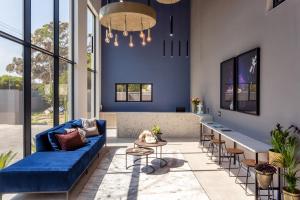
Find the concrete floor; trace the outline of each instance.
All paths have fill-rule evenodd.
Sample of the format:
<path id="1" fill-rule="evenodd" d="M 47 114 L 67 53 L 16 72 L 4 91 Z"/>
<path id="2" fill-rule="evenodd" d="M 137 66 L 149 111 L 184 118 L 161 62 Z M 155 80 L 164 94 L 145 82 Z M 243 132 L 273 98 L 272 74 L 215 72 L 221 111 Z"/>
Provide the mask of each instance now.
<path id="1" fill-rule="evenodd" d="M 196 178 L 211 200 L 252 200 L 255 198 L 252 196 L 246 196 L 244 191 L 239 184 L 235 184 L 235 178 L 228 176 L 228 172 L 221 169 L 216 163 L 209 159 L 206 153 L 205 154 L 199 146 L 198 138 L 193 139 L 168 139 L 168 144 L 165 148 L 169 150 L 174 149 L 179 150 L 189 165 Z M 96 160 L 89 170 L 88 174 L 80 180 L 73 190 L 70 192 L 71 199 L 76 199 L 88 181 L 91 177 L 95 168 L 101 163 L 101 158 L 100 160 Z M 21 200 L 28 199 L 32 200 L 36 199 L 65 199 L 65 196 L 61 194 L 57 194 L 27 195 L 20 194 L 18 195 L 4 195 L 3 199 L 15 199 Z M 126 139 L 114 138 L 115 133 L 114 129 L 109 132 L 108 146 L 114 147 L 123 146 L 133 147 L 132 146 L 133 139 Z M 249 192 L 253 191 L 253 186 L 251 186 Z M 102 154 L 102 156 L 105 156 L 105 150 Z M 227 162 L 224 162 L 224 166 L 228 164 Z M 251 179 L 249 180 L 252 182 L 255 180 Z M 237 169 L 233 171 L 236 173 Z"/>

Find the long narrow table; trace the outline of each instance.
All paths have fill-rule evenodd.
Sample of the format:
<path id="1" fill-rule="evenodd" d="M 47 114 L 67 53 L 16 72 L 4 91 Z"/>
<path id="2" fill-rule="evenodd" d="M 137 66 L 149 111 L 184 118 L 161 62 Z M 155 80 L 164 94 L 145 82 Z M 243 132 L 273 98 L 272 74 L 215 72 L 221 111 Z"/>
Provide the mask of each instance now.
<path id="1" fill-rule="evenodd" d="M 235 148 L 237 144 L 255 154 L 255 160 L 257 164 L 258 162 L 260 153 L 266 153 L 271 147 L 271 146 L 260 141 L 254 139 L 239 132 L 237 132 L 221 124 L 214 122 L 201 122 L 200 125 L 200 142 L 201 144 L 204 127 L 205 127 L 211 130 L 211 133 L 215 133 L 218 134 L 218 138 L 220 142 L 222 136 L 229 139 L 229 140 L 233 141 L 234 146 Z M 258 189 L 257 178 L 255 174 L 255 199 L 258 199 L 258 193 L 259 187 Z M 280 190 L 280 178 L 278 175 L 278 184 L 279 184 L 278 188 L 274 188 L 274 189 L 278 189 L 278 195 L 277 195 L 279 200 L 281 199 Z M 221 143 L 219 143 L 218 161 L 220 165 L 221 163 Z M 234 161 L 235 163 L 235 158 Z"/>

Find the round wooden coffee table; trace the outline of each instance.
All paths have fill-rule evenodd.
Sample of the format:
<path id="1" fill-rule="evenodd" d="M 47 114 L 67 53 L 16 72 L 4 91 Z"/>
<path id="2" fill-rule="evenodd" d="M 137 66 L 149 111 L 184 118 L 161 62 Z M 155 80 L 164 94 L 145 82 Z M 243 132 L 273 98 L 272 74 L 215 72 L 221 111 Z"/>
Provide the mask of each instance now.
<path id="1" fill-rule="evenodd" d="M 161 168 L 166 166 L 168 164 L 166 160 L 162 158 L 162 147 L 166 145 L 167 145 L 167 141 L 160 141 L 156 143 L 148 143 L 137 140 L 134 142 L 134 146 L 145 148 L 154 148 L 156 149 L 155 154 L 156 152 L 156 159 L 159 159 L 160 161 L 160 166 Z M 159 154 L 159 158 L 158 155 L 158 148 L 160 149 Z"/>
<path id="2" fill-rule="evenodd" d="M 126 169 L 128 169 L 128 168 L 141 165 L 140 163 L 136 164 L 137 161 L 142 159 L 143 156 L 147 157 L 146 158 L 146 166 L 144 167 L 152 169 L 150 171 L 145 173 L 153 173 L 155 170 L 154 166 L 148 165 L 148 156 L 154 153 L 154 150 L 151 148 L 135 147 L 133 148 L 128 148 L 126 151 Z M 135 156 L 139 156 L 141 158 L 136 159 L 133 161 L 133 165 L 129 166 L 127 164 L 127 155 Z"/>

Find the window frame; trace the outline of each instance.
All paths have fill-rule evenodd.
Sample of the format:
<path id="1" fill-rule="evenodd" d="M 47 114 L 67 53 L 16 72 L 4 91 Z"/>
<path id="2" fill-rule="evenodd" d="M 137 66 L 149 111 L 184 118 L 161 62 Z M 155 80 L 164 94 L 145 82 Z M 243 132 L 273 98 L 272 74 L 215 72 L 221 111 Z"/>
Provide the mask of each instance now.
<path id="1" fill-rule="evenodd" d="M 115 102 L 120 103 L 149 103 L 153 102 L 153 83 L 115 83 Z M 136 84 L 140 85 L 140 100 L 138 101 L 129 101 L 128 94 L 129 94 L 128 89 L 128 85 L 132 85 L 130 84 Z M 125 85 L 126 87 L 126 100 L 118 100 L 117 97 L 117 86 L 120 85 Z M 151 100 L 143 100 L 143 96 L 142 87 L 144 85 L 151 85 Z"/>

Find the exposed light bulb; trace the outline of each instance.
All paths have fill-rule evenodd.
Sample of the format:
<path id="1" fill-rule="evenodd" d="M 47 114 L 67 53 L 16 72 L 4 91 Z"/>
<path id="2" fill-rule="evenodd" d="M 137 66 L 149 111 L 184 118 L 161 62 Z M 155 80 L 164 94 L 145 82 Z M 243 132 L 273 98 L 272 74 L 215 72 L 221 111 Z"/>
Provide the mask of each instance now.
<path id="1" fill-rule="evenodd" d="M 140 35 L 139 35 L 142 40 L 145 36 L 144 32 L 141 30 L 140 33 Z"/>
<path id="2" fill-rule="evenodd" d="M 128 31 L 124 31 L 123 34 L 124 37 L 127 37 L 128 35 Z"/>
<path id="3" fill-rule="evenodd" d="M 151 42 L 152 40 L 151 36 L 151 32 L 150 28 L 148 29 L 147 42 Z"/>
<path id="4" fill-rule="evenodd" d="M 110 43 L 110 40 L 108 36 L 109 34 L 108 35 L 108 30 L 106 28 L 106 34 L 105 41 L 106 43 Z"/>
<path id="5" fill-rule="evenodd" d="M 134 47 L 132 35 L 130 35 L 130 40 L 129 47 Z"/>
<path id="6" fill-rule="evenodd" d="M 146 44 L 146 39 L 147 38 L 143 37 L 142 42 L 142 46 L 146 46 L 147 42 Z"/>
<path id="7" fill-rule="evenodd" d="M 114 46 L 117 46 L 115 47 L 119 46 L 118 39 L 118 35 L 116 33 L 115 36 Z"/>
<path id="8" fill-rule="evenodd" d="M 141 17 L 141 26 L 140 35 L 139 35 L 142 40 L 145 36 L 144 31 L 143 33 L 144 28 L 143 27 L 143 22 Z"/>
<path id="9" fill-rule="evenodd" d="M 111 38 L 113 38 L 113 34 L 111 30 L 111 28 L 109 28 L 109 33 L 108 34 L 109 38 L 113 39 Z"/>

